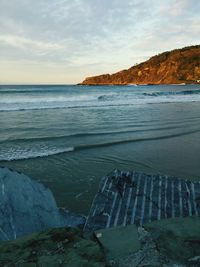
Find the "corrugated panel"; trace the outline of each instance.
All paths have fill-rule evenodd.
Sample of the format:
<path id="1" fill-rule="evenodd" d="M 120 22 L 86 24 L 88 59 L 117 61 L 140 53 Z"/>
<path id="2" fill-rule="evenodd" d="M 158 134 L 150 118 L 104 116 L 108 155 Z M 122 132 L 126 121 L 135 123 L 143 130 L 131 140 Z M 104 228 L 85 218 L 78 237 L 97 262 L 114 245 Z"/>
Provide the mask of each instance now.
<path id="1" fill-rule="evenodd" d="M 181 179 L 180 178 L 157 175 L 153 175 L 137 172 L 125 172 L 116 170 L 101 180 L 98 192 L 93 201 L 85 227 L 87 231 L 113 227 L 118 226 L 123 226 L 131 224 L 142 225 L 149 222 L 165 218 L 182 217 L 195 215 L 200 216 L 200 183 Z"/>

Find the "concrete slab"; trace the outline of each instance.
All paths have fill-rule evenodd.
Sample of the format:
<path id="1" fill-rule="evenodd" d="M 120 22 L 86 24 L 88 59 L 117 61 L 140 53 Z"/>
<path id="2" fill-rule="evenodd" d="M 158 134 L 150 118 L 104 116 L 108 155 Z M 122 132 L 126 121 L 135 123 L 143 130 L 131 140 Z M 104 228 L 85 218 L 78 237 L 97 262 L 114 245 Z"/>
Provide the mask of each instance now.
<path id="1" fill-rule="evenodd" d="M 197 257 L 200 256 L 200 217 L 194 217 L 180 218 L 174 218 L 158 221 L 153 222 L 144 226 L 145 229 L 151 234 L 152 238 L 156 245 L 156 246 L 160 252 L 167 257 L 175 261 L 179 261 L 183 263 L 187 263 L 191 262 L 195 260 L 199 262 L 196 266 L 200 266 L 200 261 Z"/>
<path id="2" fill-rule="evenodd" d="M 107 259 L 108 262 L 114 260 L 112 261 L 118 262 L 121 258 L 125 258 L 126 257 L 130 254 L 132 254 L 140 249 L 140 240 L 139 242 L 137 227 L 134 225 L 128 225 L 130 226 L 122 227 L 118 227 L 107 229 L 99 230 L 95 232 L 95 235 L 98 240 L 102 246 L 105 252 Z"/>

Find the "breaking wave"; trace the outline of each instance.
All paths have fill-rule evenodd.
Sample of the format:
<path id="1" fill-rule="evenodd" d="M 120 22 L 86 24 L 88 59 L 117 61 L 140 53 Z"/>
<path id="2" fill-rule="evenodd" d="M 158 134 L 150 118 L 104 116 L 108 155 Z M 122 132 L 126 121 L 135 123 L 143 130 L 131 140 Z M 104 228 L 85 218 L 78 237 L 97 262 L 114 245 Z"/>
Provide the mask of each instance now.
<path id="1" fill-rule="evenodd" d="M 120 88 L 115 87 L 93 89 L 89 88 L 88 90 L 82 89 L 78 87 L 29 87 L 16 87 L 6 88 L 0 86 L 0 112 L 17 111 L 55 109 L 92 108 L 101 107 L 128 106 L 134 105 L 155 104 L 185 102 L 200 102 L 200 89 L 196 87 L 187 87 L 190 89 L 181 90 L 173 87 L 160 89 L 149 87 L 142 87 L 138 86 L 137 88 L 126 87 Z"/>
<path id="2" fill-rule="evenodd" d="M 183 102 L 200 102 L 200 89 L 194 87 L 187 90 L 178 90 L 173 88 L 163 91 L 155 91 L 156 87 L 152 93 L 152 88 L 143 88 L 138 86 L 137 89 L 127 88 L 118 88 L 114 87 L 114 89 L 109 88 L 88 90 L 72 87 L 67 88 L 63 87 L 48 87 L 42 88 L 38 87 L 30 88 L 23 87 L 11 88 L 0 88 L 0 112 L 15 111 L 41 110 L 50 109 L 66 109 L 106 107 L 139 105 L 150 104 L 155 104 Z"/>
<path id="3" fill-rule="evenodd" d="M 105 95 L 107 94 L 103 95 L 100 95 L 98 98 L 99 101 L 110 101 L 115 99 L 116 97 L 117 96 L 119 97 L 119 95 L 115 95 L 114 94 L 110 95 Z"/>
<path id="4" fill-rule="evenodd" d="M 98 101 L 100 102 L 95 101 L 78 103 L 57 103 L 46 104 L 46 103 L 39 105 L 39 103 L 34 104 L 36 105 L 31 104 L 15 105 L 14 104 L 10 105 L 1 105 L 0 103 L 0 112 L 22 111 L 40 110 L 61 109 L 73 109 L 86 108 L 111 107 L 128 106 L 132 106 L 150 104 L 158 104 L 175 103 L 196 102 L 200 102 L 200 93 L 197 98 L 197 94 L 188 96 L 187 97 L 183 95 L 178 98 L 176 95 L 172 98 L 166 97 L 162 97 L 166 95 L 162 94 L 164 95 L 155 95 L 153 99 L 153 97 L 149 98 L 135 98 L 127 97 L 127 99 L 123 99 L 114 101 Z M 150 94 L 149 94 L 149 96 L 154 96 Z"/>
<path id="5" fill-rule="evenodd" d="M 74 148 L 72 147 L 66 147 L 68 148 L 58 149 L 47 150 L 35 151 L 21 151 L 21 153 L 16 153 L 16 156 L 15 153 L 5 155 L 5 153 L 1 156 L 0 154 L 0 161 L 13 161 L 29 159 L 39 158 L 46 157 L 50 156 L 55 155 L 61 154 L 74 151 Z"/>
<path id="6" fill-rule="evenodd" d="M 29 159 L 40 158 L 45 157 L 62 154 L 80 150 L 91 149 L 102 147 L 106 147 L 128 143 L 150 141 L 168 139 L 196 133 L 200 131 L 200 129 L 196 129 L 194 130 L 186 131 L 184 132 L 165 135 L 162 135 L 153 137 L 133 138 L 122 139 L 104 142 L 86 144 L 74 146 L 63 148 L 56 148 L 38 151 L 21 151 L 21 153 L 17 153 L 15 156 L 15 153 L 10 153 L 6 155 L 4 154 L 0 155 L 0 161 L 13 161 Z"/>
<path id="7" fill-rule="evenodd" d="M 158 96 L 162 96 L 177 95 L 189 95 L 200 94 L 200 90 L 198 89 L 194 89 L 196 90 L 187 90 L 176 92 L 177 91 L 161 92 L 157 92 L 147 93 L 143 93 L 144 96 L 151 96 L 153 97 Z"/>

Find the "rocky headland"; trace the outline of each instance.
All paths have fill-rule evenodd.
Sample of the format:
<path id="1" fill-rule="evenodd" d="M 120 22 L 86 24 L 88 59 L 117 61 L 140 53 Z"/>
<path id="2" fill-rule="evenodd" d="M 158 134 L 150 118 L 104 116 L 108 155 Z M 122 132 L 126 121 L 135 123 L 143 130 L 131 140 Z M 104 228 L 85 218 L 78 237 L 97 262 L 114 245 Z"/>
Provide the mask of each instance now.
<path id="1" fill-rule="evenodd" d="M 131 67 L 131 68 L 123 70 L 113 74 L 105 74 L 86 78 L 80 85 L 124 85 L 133 84 L 142 85 L 146 84 L 150 85 L 169 84 L 179 84 L 184 83 L 188 84 L 199 83 L 200 85 L 200 45 L 197 45 L 174 50 L 162 53 L 158 55 L 153 56 L 148 60 L 144 62 Z"/>

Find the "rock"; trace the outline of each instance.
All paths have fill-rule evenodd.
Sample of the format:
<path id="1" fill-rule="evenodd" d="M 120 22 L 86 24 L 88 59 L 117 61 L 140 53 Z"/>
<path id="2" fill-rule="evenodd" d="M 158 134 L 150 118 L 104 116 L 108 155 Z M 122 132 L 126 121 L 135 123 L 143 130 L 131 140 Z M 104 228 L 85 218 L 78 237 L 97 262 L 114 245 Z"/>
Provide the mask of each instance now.
<path id="1" fill-rule="evenodd" d="M 98 244 L 93 240 L 84 237 L 80 229 L 70 228 L 56 228 L 43 232 L 34 234 L 9 242 L 5 242 L 0 245 L 0 266 L 9 266 L 32 267 L 40 266 L 43 267 L 57 267 L 61 266 L 72 267 L 78 267 L 82 266 L 87 267 L 105 267 L 105 259 L 102 251 Z M 66 239 L 69 242 L 65 242 Z"/>
<path id="2" fill-rule="evenodd" d="M 138 230 L 138 241 L 139 239 L 141 245 L 139 250 L 136 252 L 133 250 L 131 254 L 127 257 L 121 258 L 119 265 L 121 267 L 161 267 L 165 263 L 165 259 L 160 254 L 157 249 L 155 244 L 151 237 L 151 234 L 148 232 L 142 227 L 138 227 L 137 232 Z"/>
<path id="3" fill-rule="evenodd" d="M 200 256 L 195 256 L 195 257 L 188 259 L 189 266 L 192 267 L 199 267 L 200 265 Z"/>
<path id="4" fill-rule="evenodd" d="M 131 67 L 131 68 L 124 70 L 118 72 L 113 74 L 105 74 L 86 78 L 80 85 L 125 85 L 130 84 L 137 85 L 144 84 L 148 85 L 157 84 L 170 84 L 199 83 L 200 71 L 200 45 L 187 47 L 181 49 L 177 49 L 167 52 L 162 53 L 158 55 L 152 57 L 148 60 L 144 62 Z"/>
<path id="5" fill-rule="evenodd" d="M 190 262 L 199 263 L 200 265 L 200 256 L 196 256 L 188 260 Z"/>
<path id="6" fill-rule="evenodd" d="M 200 217 L 189 217 L 185 218 L 178 218 L 163 220 L 151 223 L 144 226 L 146 230 L 150 233 L 155 244 L 160 253 L 164 256 L 172 261 L 188 266 L 200 266 L 199 262 L 200 256 L 199 258 L 200 252 Z"/>
<path id="7" fill-rule="evenodd" d="M 64 226 L 67 222 L 67 226 L 70 227 L 78 227 L 83 228 L 83 227 L 85 224 L 86 220 L 86 216 L 78 214 L 71 212 L 70 211 L 65 209 L 66 208 L 59 208 L 60 215 L 63 222 L 62 223 Z"/>
<path id="8" fill-rule="evenodd" d="M 68 225 L 75 226 L 82 224 L 85 218 L 82 216 L 77 216 L 57 207 L 57 205 L 53 195 L 50 190 L 39 183 L 20 173 L 11 170 L 7 168 L 0 168 L 0 241 L 12 240 L 31 233 L 45 230 L 51 228 L 66 226 Z"/>
<path id="9" fill-rule="evenodd" d="M 115 265 L 120 263 L 122 258 L 126 258 L 128 257 L 130 253 L 134 253 L 140 249 L 140 243 L 138 239 L 137 227 L 134 225 L 128 225 L 130 226 L 122 227 L 117 227 L 109 229 L 105 229 L 101 230 L 95 232 L 95 235 L 105 252 L 107 261 L 112 267 L 115 263 Z"/>
<path id="10" fill-rule="evenodd" d="M 95 235 L 106 256 L 107 263 L 109 267 L 187 267 L 200 267 L 200 253 L 199 238 L 200 234 L 199 230 L 200 218 L 190 217 L 192 218 L 180 218 L 163 220 L 148 224 L 143 227 L 136 227 L 135 225 L 131 225 L 123 227 L 118 227 L 100 230 L 95 231 Z"/>

